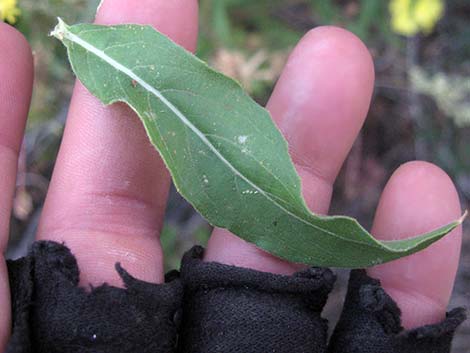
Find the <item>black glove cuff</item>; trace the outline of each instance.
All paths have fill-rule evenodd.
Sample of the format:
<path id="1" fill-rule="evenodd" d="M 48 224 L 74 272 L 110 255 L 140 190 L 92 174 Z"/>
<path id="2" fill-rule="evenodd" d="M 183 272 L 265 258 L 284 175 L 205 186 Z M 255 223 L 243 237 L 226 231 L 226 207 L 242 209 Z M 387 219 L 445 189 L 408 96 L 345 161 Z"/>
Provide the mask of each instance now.
<path id="1" fill-rule="evenodd" d="M 52 242 L 36 242 L 27 257 L 14 261 L 8 261 L 8 267 L 12 299 L 13 330 L 11 339 L 7 347 L 6 353 L 45 353 L 92 352 L 96 353 L 157 352 L 174 352 L 176 344 L 178 324 L 183 293 L 182 284 L 178 278 L 168 278 L 168 283 L 160 285 L 148 283 L 135 279 L 117 263 L 116 268 L 124 283 L 126 289 L 113 287 L 105 284 L 89 291 L 79 287 L 79 270 L 75 258 L 65 246 Z"/>
<path id="2" fill-rule="evenodd" d="M 180 337 L 179 352 L 203 353 L 228 352 L 234 353 L 239 352 L 247 353 L 254 352 L 306 352 L 313 353 L 326 351 L 327 322 L 319 315 L 336 278 L 329 269 L 312 268 L 289 276 L 278 275 L 211 262 L 202 262 L 203 248 L 194 246 L 182 259 L 181 278 L 185 287 L 182 327 Z"/>
<path id="3" fill-rule="evenodd" d="M 355 270 L 351 272 L 348 290 L 342 314 L 339 322 L 330 341 L 329 353 L 441 353 L 450 352 L 451 344 L 454 333 L 458 326 L 466 319 L 465 311 L 462 307 L 450 311 L 444 321 L 438 324 L 425 326 L 405 331 L 401 325 L 400 310 L 394 301 L 383 289 L 378 280 L 368 277 L 364 270 Z"/>

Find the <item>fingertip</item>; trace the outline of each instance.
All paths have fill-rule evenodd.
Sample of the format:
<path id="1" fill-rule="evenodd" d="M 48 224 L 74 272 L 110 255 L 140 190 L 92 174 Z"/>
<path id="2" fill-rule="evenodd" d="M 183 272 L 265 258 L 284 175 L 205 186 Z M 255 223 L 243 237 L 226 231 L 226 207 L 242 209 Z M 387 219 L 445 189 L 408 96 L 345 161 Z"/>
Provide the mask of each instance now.
<path id="1" fill-rule="evenodd" d="M 320 26 L 309 31 L 304 38 L 306 46 L 310 46 L 317 57 L 323 56 L 328 67 L 332 69 L 328 73 L 335 73 L 334 67 L 344 75 L 342 85 L 349 87 L 356 97 L 359 92 L 354 90 L 355 84 L 359 88 L 365 91 L 364 97 L 367 102 L 364 106 L 368 109 L 375 79 L 375 71 L 373 58 L 368 48 L 362 40 L 353 33 L 340 27 L 332 26 Z"/>
<path id="2" fill-rule="evenodd" d="M 6 23 L 0 22 L 0 42 L 2 46 L 2 50 L 0 52 L 0 63 L 4 66 L 9 65 L 9 70 L 1 73 L 6 75 L 10 72 L 10 76 L 22 78 L 23 77 L 31 81 L 33 72 L 33 57 L 31 48 L 27 40 L 22 33 Z M 1 75 L 3 81 L 5 76 Z"/>
<path id="3" fill-rule="evenodd" d="M 393 240 L 406 238 L 427 232 L 456 220 L 461 216 L 459 197 L 451 179 L 443 170 L 430 163 L 417 161 L 406 163 L 396 170 L 385 187 L 375 217 L 372 233 L 381 240 Z M 428 248 L 416 254 L 382 265 L 367 269 L 370 275 L 381 280 L 383 286 L 398 304 L 402 311 L 402 320 L 404 327 L 409 328 L 438 322 L 444 318 L 451 293 L 458 265 L 461 245 L 461 226 Z"/>
<path id="4" fill-rule="evenodd" d="M 362 41 L 349 31 L 337 27 L 325 26 L 310 30 L 302 39 L 293 51 L 275 88 L 267 107 L 288 141 L 295 162 L 312 166 L 329 182 L 333 182 L 365 119 L 369 108 L 374 82 L 374 66 L 370 53 Z"/>
<path id="5" fill-rule="evenodd" d="M 343 80 L 342 85 L 337 87 L 337 89 L 345 85 L 347 89 L 351 85 L 361 83 L 361 87 L 368 87 L 371 92 L 374 81 L 375 73 L 373 59 L 367 47 L 356 35 L 349 31 L 339 27 L 331 26 L 320 26 L 310 30 L 304 35 L 291 54 L 287 63 L 286 68 L 287 73 L 291 70 L 300 71 L 312 77 L 311 73 L 318 75 L 317 71 L 310 71 L 316 69 L 332 79 Z M 349 80 L 354 77 L 357 80 Z M 282 76 L 287 76 L 284 72 Z M 354 91 L 355 95 L 359 92 Z"/>
<path id="6" fill-rule="evenodd" d="M 457 191 L 451 179 L 445 171 L 431 163 L 420 161 L 413 161 L 402 165 L 392 175 L 383 192 L 377 211 L 373 230 L 376 237 L 385 240 L 394 240 L 408 237 L 418 233 L 428 231 L 432 228 L 458 219 L 461 215 L 460 203 Z M 397 215 L 400 222 L 391 224 L 393 215 Z M 392 234 L 389 227 L 393 227 L 396 232 Z M 423 219 L 428 220 L 423 223 Z"/>
<path id="7" fill-rule="evenodd" d="M 317 54 L 332 55 L 332 49 L 337 50 L 342 54 L 350 59 L 358 59 L 358 61 L 350 60 L 352 64 L 361 63 L 361 64 L 373 78 L 375 74 L 373 60 L 369 50 L 363 41 L 353 33 L 340 27 L 334 26 L 319 26 L 308 31 L 300 43 L 302 44 L 309 45 L 314 44 Z"/>
<path id="8" fill-rule="evenodd" d="M 31 53 L 31 49 L 27 40 L 22 33 L 17 30 L 12 26 L 4 22 L 0 22 L 0 36 L 3 48 L 4 44 L 6 49 L 10 44 L 17 45 L 19 50 L 26 50 L 25 54 L 29 54 L 32 58 Z"/>
<path id="9" fill-rule="evenodd" d="M 190 51 L 194 51 L 197 44 L 198 0 L 142 0 L 138 1 L 120 0 L 104 0 L 99 6 L 96 17 L 96 23 L 107 25 L 121 23 L 135 23 L 145 25 L 151 25 L 169 37 L 177 43 Z M 175 19 L 179 25 L 174 25 Z"/>
<path id="10" fill-rule="evenodd" d="M 18 153 L 22 139 L 23 131 L 29 107 L 32 92 L 33 72 L 33 58 L 31 49 L 25 37 L 18 31 L 10 25 L 0 22 L 0 41 L 1 45 L 0 56 L 0 94 L 2 105 L 2 112 L 0 120 L 0 143 L 5 146 Z"/>

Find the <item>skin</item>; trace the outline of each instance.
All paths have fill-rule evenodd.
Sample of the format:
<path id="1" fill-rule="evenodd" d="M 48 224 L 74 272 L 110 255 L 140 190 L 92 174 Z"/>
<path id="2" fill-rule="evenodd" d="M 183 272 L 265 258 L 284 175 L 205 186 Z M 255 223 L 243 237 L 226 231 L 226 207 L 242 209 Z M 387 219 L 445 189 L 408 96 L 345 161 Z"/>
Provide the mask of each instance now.
<path id="1" fill-rule="evenodd" d="M 105 282 L 118 286 L 123 284 L 113 268 L 118 261 L 135 277 L 155 283 L 163 281 L 163 256 L 159 239 L 170 181 L 170 177 L 158 155 L 148 142 L 140 122 L 128 108 L 119 104 L 106 108 L 77 83 L 74 93 L 63 139 L 36 238 L 64 242 L 76 256 L 81 270 L 81 285 L 99 285 Z M 335 27 L 319 27 L 307 33 L 294 50 L 267 106 L 275 121 L 288 140 L 291 154 L 302 180 L 304 196 L 313 211 L 324 214 L 328 212 L 334 181 L 363 123 L 370 104 L 374 80 L 373 64 L 367 48 L 351 33 Z M 425 162 L 411 162 L 400 167 L 391 177 L 384 190 L 376 214 L 372 232 L 379 239 L 398 239 L 421 233 L 458 218 L 461 214 L 457 193 L 451 180 L 440 168 Z M 458 263 L 461 243 L 461 227 L 445 238 L 424 251 L 401 260 L 368 269 L 369 274 L 381 280 L 384 287 L 403 311 L 403 323 L 406 328 L 438 322 L 444 318 Z M 7 244 L 9 219 L 15 184 L 17 159 L 30 100 L 33 74 L 31 50 L 23 37 L 10 26 L 0 23 L 0 78 L 0 246 L 2 255 Z M 104 24 L 129 22 L 152 25 L 189 50 L 196 48 L 198 20 L 198 0 L 141 0 L 138 7 L 132 0 L 105 0 L 97 13 L 96 22 Z M 287 263 L 268 254 L 224 230 L 215 229 L 208 244 L 205 259 L 275 273 L 290 274 L 299 269 L 299 265 Z M 5 261 L 0 257 L 0 351 L 4 348 L 10 332 L 10 300 Z"/>

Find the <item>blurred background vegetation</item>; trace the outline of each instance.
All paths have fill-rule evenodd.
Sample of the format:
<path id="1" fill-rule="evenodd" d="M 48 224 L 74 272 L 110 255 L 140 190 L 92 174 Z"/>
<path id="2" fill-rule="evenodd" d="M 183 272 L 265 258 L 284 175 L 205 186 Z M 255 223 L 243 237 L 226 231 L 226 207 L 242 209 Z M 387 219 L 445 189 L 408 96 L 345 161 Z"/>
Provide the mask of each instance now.
<path id="1" fill-rule="evenodd" d="M 357 140 L 338 178 L 331 209 L 332 213 L 349 215 L 358 218 L 363 225 L 369 226 L 381 191 L 391 173 L 402 163 L 416 159 L 427 160 L 440 166 L 453 178 L 459 191 L 463 210 L 470 206 L 470 1 L 466 0 L 335 0 L 200 0 L 201 14 L 198 56 L 239 81 L 261 104 L 265 104 L 291 50 L 302 36 L 310 29 L 322 25 L 337 25 L 351 30 L 367 44 L 375 61 L 376 83 L 373 102 L 364 128 Z M 21 254 L 33 238 L 63 130 L 73 81 L 61 43 L 46 36 L 61 15 L 68 23 L 92 21 L 99 0 L 0 0 L 0 17 L 16 26 L 29 40 L 34 51 L 36 72 L 34 96 L 20 164 L 16 197 L 14 207 L 9 255 L 14 257 Z M 167 212 L 167 219 L 162 239 L 165 248 L 167 268 L 177 268 L 180 255 L 194 243 L 206 243 L 211 228 L 176 193 L 172 191 Z M 467 234 L 464 238 L 463 254 L 452 305 L 470 305 L 470 225 L 467 220 Z M 454 353 L 469 352 L 470 328 L 469 323 L 461 329 L 454 347 Z M 334 307 L 341 301 L 342 285 L 338 287 L 326 312 L 334 317 Z"/>

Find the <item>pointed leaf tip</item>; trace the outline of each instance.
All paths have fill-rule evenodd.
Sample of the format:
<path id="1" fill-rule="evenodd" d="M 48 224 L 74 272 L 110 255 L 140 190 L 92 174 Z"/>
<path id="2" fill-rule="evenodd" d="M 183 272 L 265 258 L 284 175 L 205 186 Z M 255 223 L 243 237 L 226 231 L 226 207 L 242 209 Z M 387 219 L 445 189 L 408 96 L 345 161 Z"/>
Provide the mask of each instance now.
<path id="1" fill-rule="evenodd" d="M 463 224 L 463 223 L 466 219 L 468 215 L 468 210 L 465 210 L 464 214 L 463 214 L 457 222 L 459 223 L 457 224 Z"/>

